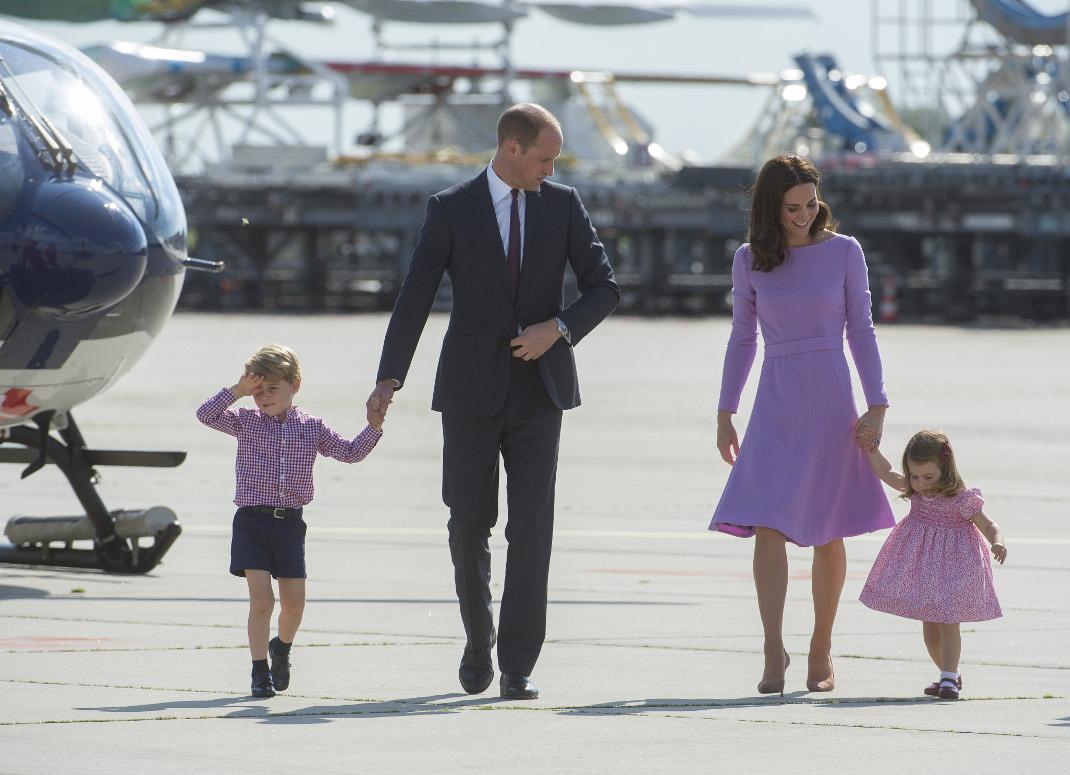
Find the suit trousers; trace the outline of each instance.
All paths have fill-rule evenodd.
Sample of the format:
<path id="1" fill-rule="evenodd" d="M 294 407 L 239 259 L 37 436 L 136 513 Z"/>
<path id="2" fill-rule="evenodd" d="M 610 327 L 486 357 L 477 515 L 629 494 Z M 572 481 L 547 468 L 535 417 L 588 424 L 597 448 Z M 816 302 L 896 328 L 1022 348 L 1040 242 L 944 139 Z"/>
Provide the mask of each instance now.
<path id="1" fill-rule="evenodd" d="M 556 473 L 562 413 L 549 398 L 536 363 L 514 358 L 510 364 L 508 392 L 503 409 L 491 418 L 443 414 L 443 500 L 450 510 L 449 541 L 462 620 L 470 646 L 487 647 L 495 642 L 490 584 L 491 566 L 489 535 L 498 518 L 499 458 L 504 462 L 507 480 L 508 519 L 505 531 L 508 546 L 504 589 L 500 605 L 497 650 L 500 671 L 531 675 L 545 639 L 548 574 L 552 543 Z"/>

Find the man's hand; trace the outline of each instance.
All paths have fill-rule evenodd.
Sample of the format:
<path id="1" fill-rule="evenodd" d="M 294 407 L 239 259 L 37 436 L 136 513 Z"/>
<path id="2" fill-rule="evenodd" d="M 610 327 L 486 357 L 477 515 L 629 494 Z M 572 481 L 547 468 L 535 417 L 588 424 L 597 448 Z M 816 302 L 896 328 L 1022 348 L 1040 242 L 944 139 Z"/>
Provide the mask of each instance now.
<path id="1" fill-rule="evenodd" d="M 247 372 L 241 376 L 238 382 L 230 388 L 232 393 L 239 398 L 251 395 L 262 388 L 263 377 Z"/>
<path id="2" fill-rule="evenodd" d="M 388 407 L 392 402 L 393 395 L 395 391 L 392 380 L 387 379 L 378 383 L 370 395 L 366 403 L 368 424 L 377 430 L 381 429 Z"/>
<path id="3" fill-rule="evenodd" d="M 557 326 L 556 320 L 552 319 L 525 328 L 521 335 L 509 341 L 513 356 L 528 361 L 539 359 L 561 336 Z"/>

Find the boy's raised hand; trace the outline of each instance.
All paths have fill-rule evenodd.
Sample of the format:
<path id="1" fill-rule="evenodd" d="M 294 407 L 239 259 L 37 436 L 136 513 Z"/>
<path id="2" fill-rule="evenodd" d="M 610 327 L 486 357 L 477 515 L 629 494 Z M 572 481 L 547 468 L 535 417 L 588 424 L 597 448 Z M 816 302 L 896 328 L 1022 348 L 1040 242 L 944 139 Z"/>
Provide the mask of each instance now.
<path id="1" fill-rule="evenodd" d="M 236 384 L 230 388 L 235 396 L 239 397 L 249 396 L 262 387 L 263 377 L 248 372 L 243 374 Z"/>

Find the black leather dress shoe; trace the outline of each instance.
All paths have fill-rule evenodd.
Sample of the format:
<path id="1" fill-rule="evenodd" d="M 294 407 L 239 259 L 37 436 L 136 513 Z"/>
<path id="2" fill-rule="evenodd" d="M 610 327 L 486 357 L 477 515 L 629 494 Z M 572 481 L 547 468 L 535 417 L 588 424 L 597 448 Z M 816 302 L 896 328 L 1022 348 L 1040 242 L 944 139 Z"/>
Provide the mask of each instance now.
<path id="1" fill-rule="evenodd" d="M 491 657 L 492 646 L 478 647 L 466 646 L 460 664 L 458 675 L 462 687 L 468 694 L 476 694 L 484 692 L 489 686 L 493 679 L 494 675 L 493 665 Z"/>
<path id="2" fill-rule="evenodd" d="M 525 700 L 539 698 L 539 689 L 528 676 L 517 673 L 503 673 L 500 680 L 500 687 L 501 697 L 507 699 L 520 699 Z"/>

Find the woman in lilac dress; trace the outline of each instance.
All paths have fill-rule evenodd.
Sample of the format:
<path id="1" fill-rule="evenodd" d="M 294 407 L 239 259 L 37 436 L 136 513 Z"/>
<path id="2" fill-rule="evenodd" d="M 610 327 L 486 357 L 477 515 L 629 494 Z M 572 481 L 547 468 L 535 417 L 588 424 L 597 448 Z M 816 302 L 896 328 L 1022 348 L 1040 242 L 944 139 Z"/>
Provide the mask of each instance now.
<path id="1" fill-rule="evenodd" d="M 857 240 L 834 232 L 830 208 L 818 198 L 819 173 L 809 161 L 794 155 L 781 155 L 765 163 L 753 189 L 748 242 L 736 252 L 733 265 L 733 323 L 724 363 L 718 414 L 717 446 L 723 459 L 733 467 L 709 529 L 743 537 L 755 536 L 753 570 L 764 634 L 765 665 L 759 693 L 782 693 L 789 657 L 783 646 L 782 627 L 788 573 L 785 541 L 814 548 L 812 578 L 815 624 L 809 650 L 806 686 L 811 691 L 831 691 L 835 684 L 831 652 L 832 631 L 847 566 L 842 538 L 894 526 L 889 504 L 865 454 L 880 438 L 887 401 L 872 318 L 866 263 Z M 756 353 L 758 323 L 766 346 L 754 407 L 741 445 L 732 420 Z M 862 383 L 868 410 L 858 417 L 844 349 L 844 332 Z"/>

